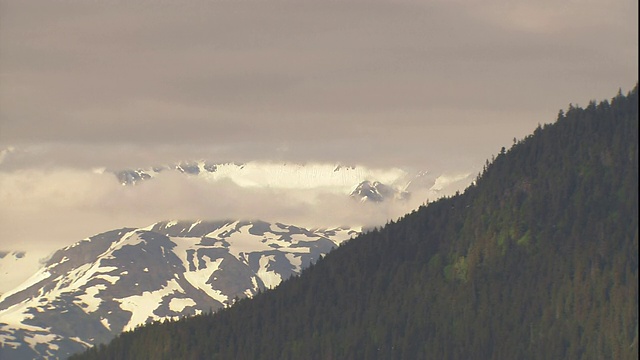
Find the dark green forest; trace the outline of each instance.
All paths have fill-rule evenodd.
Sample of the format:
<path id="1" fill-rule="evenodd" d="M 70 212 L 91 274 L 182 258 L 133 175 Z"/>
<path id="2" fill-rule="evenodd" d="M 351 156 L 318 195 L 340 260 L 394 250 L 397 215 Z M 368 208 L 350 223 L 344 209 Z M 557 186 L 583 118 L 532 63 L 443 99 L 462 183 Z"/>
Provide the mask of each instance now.
<path id="1" fill-rule="evenodd" d="M 510 149 L 502 149 L 463 193 L 427 204 L 401 218 L 347 242 L 295 277 L 250 299 L 239 300 L 234 306 L 211 314 L 143 326 L 118 336 L 109 345 L 100 345 L 70 359 L 638 359 L 638 100 L 637 87 L 626 95 L 620 93 L 610 100 L 562 110 L 554 123 L 539 126 L 531 135 L 516 141 Z"/>

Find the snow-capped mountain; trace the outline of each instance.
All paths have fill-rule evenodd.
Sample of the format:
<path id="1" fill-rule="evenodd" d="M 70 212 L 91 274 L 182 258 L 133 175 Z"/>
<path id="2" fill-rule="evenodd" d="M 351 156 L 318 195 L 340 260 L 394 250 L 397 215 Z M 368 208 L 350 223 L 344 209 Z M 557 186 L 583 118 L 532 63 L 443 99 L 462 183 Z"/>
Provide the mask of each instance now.
<path id="1" fill-rule="evenodd" d="M 351 192 L 350 196 L 363 202 L 367 201 L 380 202 L 390 199 L 403 200 L 409 197 L 409 192 L 396 189 L 377 181 L 372 182 L 370 181 L 363 181 Z"/>
<path id="2" fill-rule="evenodd" d="M 179 163 L 175 165 L 159 166 L 149 168 L 118 170 L 111 171 L 122 185 L 135 185 L 143 181 L 155 178 L 163 173 L 176 172 L 200 178 L 210 182 L 214 182 L 225 179 L 245 188 L 258 187 L 263 187 L 283 189 L 323 189 L 348 195 L 364 182 L 373 182 L 384 184 L 398 192 L 404 190 L 411 182 L 417 174 L 397 168 L 383 169 L 373 169 L 362 166 L 346 166 L 331 164 L 298 164 L 251 162 L 245 163 L 232 163 L 216 164 L 205 161 Z"/>
<path id="3" fill-rule="evenodd" d="M 125 228 L 99 234 L 58 251 L 26 282 L 0 297 L 0 358 L 22 359 L 41 358 L 63 358 L 94 344 L 108 341 L 117 334 L 147 322 L 206 312 L 230 305 L 238 298 L 253 295 L 261 289 L 276 287 L 282 280 L 294 275 L 342 242 L 356 235 L 357 231 L 345 228 L 325 229 L 306 229 L 294 226 L 260 221 L 243 221 L 193 222 L 171 221 L 158 223 L 145 228 Z"/>
<path id="4" fill-rule="evenodd" d="M 374 202 L 378 203 L 388 200 L 402 201 L 408 199 L 412 193 L 417 192 L 432 199 L 445 195 L 450 195 L 457 190 L 461 190 L 471 181 L 470 174 L 447 175 L 443 174 L 436 175 L 426 171 L 417 171 L 397 168 L 375 169 L 362 166 L 349 166 L 313 163 L 303 164 L 270 163 L 258 162 L 217 164 L 206 161 L 195 161 L 147 168 L 120 170 L 109 170 L 123 186 L 135 185 L 168 173 L 178 173 L 197 178 L 212 184 L 222 180 L 230 181 L 241 188 L 261 188 L 293 190 L 318 190 L 331 193 L 342 194 L 363 202 Z"/>

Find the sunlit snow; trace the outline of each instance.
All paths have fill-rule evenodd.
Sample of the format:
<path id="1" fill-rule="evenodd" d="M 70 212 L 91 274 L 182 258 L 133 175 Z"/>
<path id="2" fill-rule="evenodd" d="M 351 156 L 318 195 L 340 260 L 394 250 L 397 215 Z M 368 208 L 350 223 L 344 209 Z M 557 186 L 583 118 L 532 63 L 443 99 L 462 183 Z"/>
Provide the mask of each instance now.
<path id="1" fill-rule="evenodd" d="M 28 343 L 31 348 L 34 349 L 36 345 L 42 343 L 49 344 L 49 348 L 52 350 L 57 350 L 58 346 L 54 344 L 51 344 L 52 341 L 58 338 L 58 336 L 51 334 L 34 334 L 31 336 L 25 336 L 24 340 Z"/>
<path id="2" fill-rule="evenodd" d="M 256 274 L 263 282 L 268 288 L 274 288 L 281 283 L 282 279 L 281 275 L 273 271 L 268 270 L 269 263 L 274 260 L 275 257 L 272 255 L 267 255 L 269 256 L 264 256 L 260 259 L 259 263 L 260 267 Z"/>
<path id="3" fill-rule="evenodd" d="M 103 317 L 103 318 L 100 319 L 100 321 L 105 328 L 109 330 L 111 330 L 111 327 L 109 323 L 108 319 Z"/>
<path id="4" fill-rule="evenodd" d="M 169 307 L 171 311 L 179 312 L 183 311 L 185 307 L 190 306 L 196 305 L 196 303 L 193 299 L 187 298 L 172 298 L 169 303 Z"/>
<path id="5" fill-rule="evenodd" d="M 102 300 L 95 296 L 99 294 L 100 290 L 104 290 L 108 287 L 103 284 L 99 284 L 94 286 L 87 288 L 85 293 L 78 296 L 78 300 L 73 302 L 79 305 L 86 313 L 91 313 L 97 311 Z"/>
<path id="6" fill-rule="evenodd" d="M 164 297 L 177 292 L 182 293 L 183 291 L 174 278 L 161 289 L 152 292 L 146 291 L 139 295 L 135 295 L 119 299 L 113 299 L 120 303 L 120 308 L 131 313 L 131 317 L 128 323 L 123 329 L 123 331 L 133 330 L 137 325 L 145 323 L 150 318 L 154 320 L 160 319 L 161 318 L 153 313 L 160 305 Z"/>
<path id="7" fill-rule="evenodd" d="M 301 270 L 302 262 L 302 258 L 298 255 L 288 253 L 284 256 L 288 259 L 292 266 L 294 266 L 295 270 L 294 271 L 298 272 Z"/>
<path id="8" fill-rule="evenodd" d="M 203 237 L 169 237 L 175 246 L 161 248 L 164 261 L 174 255 L 180 259 L 184 270 L 171 275 L 171 280 L 163 279 L 164 283 L 146 283 L 157 287 L 142 293 L 117 290 L 121 297 L 114 299 L 125 313 L 132 313 L 123 330 L 130 330 L 149 320 L 158 320 L 170 315 L 158 315 L 154 313 L 162 305 L 162 309 L 180 313 L 186 310 L 193 313 L 200 312 L 188 307 L 201 305 L 198 300 L 185 292 L 184 281 L 224 306 L 232 305 L 231 296 L 240 295 L 252 296 L 262 285 L 272 288 L 280 284 L 283 276 L 272 269 L 277 258 L 273 251 L 281 253 L 297 273 L 303 266 L 303 255 L 309 253 L 309 246 L 297 246 L 301 243 L 329 237 L 335 244 L 345 240 L 353 234 L 352 230 L 337 229 L 308 231 L 280 224 L 242 222 L 236 221 L 221 226 L 216 230 L 206 235 L 208 242 L 203 241 Z M 30 345 L 41 343 L 53 349 L 47 341 L 63 341 L 52 337 L 55 333 L 41 327 L 25 324 L 25 320 L 34 319 L 34 314 L 57 310 L 61 314 L 69 313 L 69 308 L 60 308 L 55 304 L 71 295 L 72 301 L 86 313 L 91 314 L 109 331 L 119 331 L 123 329 L 112 329 L 113 311 L 101 311 L 102 304 L 111 300 L 105 294 L 120 281 L 135 279 L 137 275 L 153 271 L 149 266 L 139 270 L 118 265 L 119 252 L 124 246 L 140 244 L 140 250 L 149 250 L 141 228 L 118 235 L 106 250 L 69 270 L 59 271 L 60 262 L 44 267 L 12 293 L 17 293 L 46 279 L 47 285 L 36 289 L 37 293 L 19 303 L 0 311 L 0 341 L 6 346 L 16 346 L 28 339 Z M 247 289 L 235 289 L 233 295 L 225 294 L 225 288 L 215 288 L 226 281 L 216 282 L 217 276 L 224 276 L 213 273 L 221 269 L 228 276 L 225 267 L 225 258 L 234 266 L 238 266 L 228 255 L 234 256 L 249 274 Z M 87 346 L 93 341 L 88 334 L 85 339 L 71 339 Z M 8 334 L 16 331 L 24 331 L 24 341 Z M 251 266 L 248 260 L 257 253 L 262 255 Z M 200 222 L 194 222 L 183 228 L 193 230 Z M 91 246 L 89 239 L 74 245 Z M 63 256 L 63 262 L 79 261 Z M 172 226 L 178 225 L 177 221 L 171 221 Z M 259 267 L 251 272 L 250 266 Z M 138 282 L 129 290 L 137 288 Z"/>
<path id="9" fill-rule="evenodd" d="M 181 260 L 186 270 L 184 274 L 185 278 L 192 286 L 205 292 L 210 297 L 223 304 L 229 299 L 219 290 L 213 288 L 211 284 L 207 283 L 213 274 L 219 267 L 223 260 L 221 257 L 212 261 L 209 256 L 205 255 L 195 260 L 196 271 L 190 271 L 190 264 L 187 257 L 187 251 L 192 250 L 194 251 L 200 247 L 196 243 L 196 239 L 192 238 L 172 237 L 171 239 L 177 246 L 172 250 Z M 204 266 L 198 266 L 200 261 L 204 261 Z"/>
<path id="10" fill-rule="evenodd" d="M 33 285 L 37 284 L 37 283 L 50 277 L 52 275 L 45 269 L 41 269 L 21 284 L 12 290 L 5 293 L 0 297 L 0 302 L 12 295 L 16 293 L 26 289 Z"/>

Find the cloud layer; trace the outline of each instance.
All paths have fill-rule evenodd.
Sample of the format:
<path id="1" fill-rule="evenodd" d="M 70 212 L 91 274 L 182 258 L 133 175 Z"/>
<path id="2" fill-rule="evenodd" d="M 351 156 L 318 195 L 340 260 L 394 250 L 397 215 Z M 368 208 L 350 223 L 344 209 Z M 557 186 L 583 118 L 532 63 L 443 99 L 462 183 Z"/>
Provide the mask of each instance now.
<path id="1" fill-rule="evenodd" d="M 0 203 L 12 205 L 0 207 L 0 249 L 37 251 L 44 254 L 103 231 L 124 227 L 143 227 L 162 220 L 184 220 L 257 219 L 282 222 L 310 227 L 364 226 L 378 226 L 390 219 L 395 219 L 422 204 L 428 199 L 460 189 L 468 183 L 468 177 L 449 178 L 445 176 L 440 178 L 436 192 L 425 189 L 413 193 L 410 200 L 401 202 L 388 201 L 380 204 L 357 202 L 345 193 L 336 193 L 333 188 L 286 189 L 274 187 L 242 187 L 227 178 L 213 182 L 172 171 L 161 172 L 157 177 L 134 186 L 121 186 L 113 174 L 74 169 L 55 168 L 46 170 L 32 169 L 0 173 Z"/>
<path id="2" fill-rule="evenodd" d="M 376 162 L 393 166 L 395 161 L 428 164 L 436 150 L 449 156 L 480 154 L 483 161 L 514 136 L 526 136 L 538 123 L 552 121 L 556 112 L 570 103 L 611 96 L 619 87 L 630 88 L 637 80 L 637 2 L 632 0 L 536 1 L 403 1 L 361 0 L 320 2 L 316 1 L 93 1 L 3 0 L 0 21 L 0 65 L 2 80 L 0 87 L 0 146 L 45 144 L 90 149 L 56 158 L 56 162 L 113 162 L 118 148 L 131 148 L 129 156 L 145 162 L 146 152 L 190 155 L 195 149 L 210 156 L 254 159 L 258 157 L 334 161 L 347 156 L 358 162 Z"/>

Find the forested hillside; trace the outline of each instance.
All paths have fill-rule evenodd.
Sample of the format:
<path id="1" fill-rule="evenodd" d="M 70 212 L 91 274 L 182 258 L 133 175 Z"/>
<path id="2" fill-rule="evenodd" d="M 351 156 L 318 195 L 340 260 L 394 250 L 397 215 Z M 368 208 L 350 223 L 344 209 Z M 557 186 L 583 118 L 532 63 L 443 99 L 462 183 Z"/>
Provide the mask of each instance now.
<path id="1" fill-rule="evenodd" d="M 498 154 L 464 193 L 425 205 L 398 221 L 347 242 L 295 278 L 218 313 L 141 327 L 72 359 L 580 359 L 638 359 L 638 99 L 637 86 L 630 93 L 582 108 L 573 106 L 559 114 L 555 123 L 538 127 L 533 133 Z"/>

